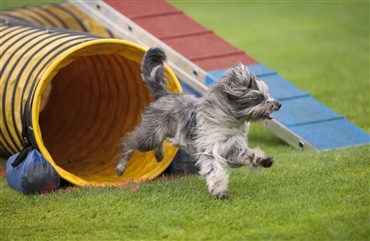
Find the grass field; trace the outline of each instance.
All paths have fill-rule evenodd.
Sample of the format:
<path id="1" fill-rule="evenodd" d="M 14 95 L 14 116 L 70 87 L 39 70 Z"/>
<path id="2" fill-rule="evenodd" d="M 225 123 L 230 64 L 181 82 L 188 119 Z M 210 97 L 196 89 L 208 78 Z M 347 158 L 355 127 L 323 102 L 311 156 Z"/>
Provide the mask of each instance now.
<path id="1" fill-rule="evenodd" d="M 252 172 L 245 169 L 230 169 L 230 199 L 219 201 L 209 196 L 204 180 L 197 175 L 178 177 L 161 177 L 154 181 L 129 185 L 124 188 L 67 188 L 48 195 L 25 196 L 11 189 L 4 178 L 0 176 L 0 192 L 1 240 L 368 240 L 370 236 L 369 207 L 369 146 L 349 148 L 324 152 L 302 152 L 292 148 L 261 126 L 253 124 L 249 137 L 251 147 L 260 146 L 265 152 L 274 156 L 277 161 L 272 168 Z M 370 134 L 369 65 L 369 3 L 351 2 L 279 2 L 265 1 L 261 2 L 181 1 L 171 1 L 174 5 L 248 54 L 272 69 L 312 96 L 366 131 Z M 1 7 L 22 5 L 24 1 L 12 2 L 2 0 Z"/>

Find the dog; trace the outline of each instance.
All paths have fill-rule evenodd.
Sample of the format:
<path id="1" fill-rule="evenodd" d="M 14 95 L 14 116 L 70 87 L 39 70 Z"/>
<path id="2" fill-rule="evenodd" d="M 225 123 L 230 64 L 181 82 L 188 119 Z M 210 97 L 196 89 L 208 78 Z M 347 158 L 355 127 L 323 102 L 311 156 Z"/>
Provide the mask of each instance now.
<path id="1" fill-rule="evenodd" d="M 209 88 L 206 94 L 200 98 L 190 95 L 169 92 L 167 88 L 167 82 L 165 77 L 163 64 L 166 60 L 166 56 L 163 50 L 157 47 L 152 47 L 145 53 L 141 67 L 141 71 L 143 79 L 154 99 L 142 114 L 142 121 L 132 132 L 121 140 L 121 156 L 117 163 L 116 170 L 119 177 L 123 174 L 128 162 L 134 151 L 144 152 L 154 150 L 156 159 L 159 163 L 164 155 L 163 141 L 167 139 L 171 144 L 192 154 L 199 169 L 199 173 L 206 181 L 210 194 L 219 199 L 229 198 L 227 165 L 233 168 L 244 166 L 252 168 L 262 167 L 266 168 L 271 166 L 275 159 L 271 156 L 266 156 L 259 148 L 253 149 L 248 148 L 247 136 L 251 122 L 265 122 L 273 118 L 271 113 L 280 109 L 281 105 L 278 101 L 269 96 L 268 87 L 263 81 L 248 71 L 247 67 L 239 63 L 230 68 L 221 80 Z"/>

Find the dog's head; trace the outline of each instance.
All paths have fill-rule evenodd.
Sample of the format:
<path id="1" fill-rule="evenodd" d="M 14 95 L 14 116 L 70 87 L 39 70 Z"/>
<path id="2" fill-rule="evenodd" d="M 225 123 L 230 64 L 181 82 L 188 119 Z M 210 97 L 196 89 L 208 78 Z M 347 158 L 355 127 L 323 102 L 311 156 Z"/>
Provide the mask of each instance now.
<path id="1" fill-rule="evenodd" d="M 262 122 L 273 119 L 271 113 L 280 109 L 281 105 L 278 101 L 270 97 L 268 91 L 268 87 L 265 82 L 255 76 L 248 71 L 247 67 L 239 63 L 228 70 L 224 78 L 220 82 L 220 90 L 229 104 L 229 111 L 237 120 L 252 122 Z"/>

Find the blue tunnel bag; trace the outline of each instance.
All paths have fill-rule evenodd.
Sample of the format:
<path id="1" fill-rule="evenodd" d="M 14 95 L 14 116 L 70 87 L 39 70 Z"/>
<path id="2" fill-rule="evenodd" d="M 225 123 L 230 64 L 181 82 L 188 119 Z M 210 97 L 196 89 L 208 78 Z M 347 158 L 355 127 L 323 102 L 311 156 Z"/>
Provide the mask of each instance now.
<path id="1" fill-rule="evenodd" d="M 37 150 L 32 147 L 27 147 L 19 153 L 13 155 L 7 160 L 6 169 L 6 176 L 8 184 L 14 189 L 21 192 L 26 195 L 30 194 L 47 193 L 52 191 L 56 189 L 60 186 L 60 177 L 50 163 L 42 157 L 42 155 Z"/>

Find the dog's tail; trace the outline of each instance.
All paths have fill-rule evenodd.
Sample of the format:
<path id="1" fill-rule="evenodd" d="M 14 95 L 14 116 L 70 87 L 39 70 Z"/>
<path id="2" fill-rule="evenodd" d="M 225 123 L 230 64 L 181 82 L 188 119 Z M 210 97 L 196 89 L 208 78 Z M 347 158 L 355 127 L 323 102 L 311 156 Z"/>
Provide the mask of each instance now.
<path id="1" fill-rule="evenodd" d="M 167 87 L 167 83 L 166 79 L 164 75 L 164 66 L 163 64 L 166 60 L 166 56 L 164 52 L 161 48 L 156 47 L 152 47 L 145 53 L 143 61 L 141 67 L 141 71 L 143 79 L 146 84 L 150 90 L 151 94 L 156 100 L 165 95 L 169 94 Z"/>

